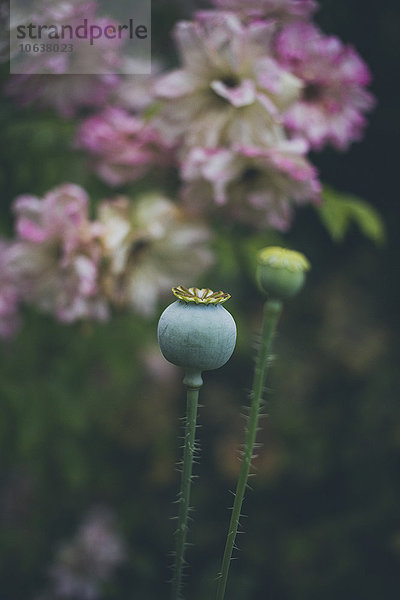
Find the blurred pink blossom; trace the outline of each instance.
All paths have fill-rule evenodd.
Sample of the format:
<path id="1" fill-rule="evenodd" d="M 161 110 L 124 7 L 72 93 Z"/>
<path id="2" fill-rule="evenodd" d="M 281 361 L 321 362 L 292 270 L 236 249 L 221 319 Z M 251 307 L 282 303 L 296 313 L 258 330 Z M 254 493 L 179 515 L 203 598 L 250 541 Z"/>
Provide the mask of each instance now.
<path id="1" fill-rule="evenodd" d="M 179 22 L 174 32 L 184 67 L 159 78 L 154 87 L 155 93 L 163 103 L 159 119 L 166 134 L 177 137 L 181 135 L 186 146 L 216 147 L 233 143 L 262 145 L 275 143 L 279 133 L 279 113 L 290 106 L 299 96 L 301 85 L 300 80 L 278 64 L 271 55 L 271 45 L 275 29 L 275 23 L 256 21 L 244 26 L 235 14 L 216 11 L 198 12 L 194 22 Z"/>
<path id="2" fill-rule="evenodd" d="M 150 124 L 140 118 L 130 114 L 122 108 L 108 107 L 102 112 L 83 121 L 78 130 L 77 137 L 77 146 L 89 152 L 96 172 L 104 181 L 113 186 L 118 186 L 141 178 L 154 166 L 160 167 L 171 164 L 173 156 L 173 146 L 165 141 L 160 133 Z"/>
<path id="3" fill-rule="evenodd" d="M 283 66 L 289 69 L 304 82 L 301 99 L 288 108 L 284 115 L 284 121 L 289 131 L 296 135 L 304 136 L 317 151 L 328 143 L 343 151 L 350 143 L 361 138 L 366 121 L 363 113 L 370 110 L 374 105 L 374 97 L 364 89 L 370 82 L 370 73 L 365 63 L 351 46 L 345 45 L 336 37 L 323 35 L 316 27 L 309 23 L 294 23 L 286 26 L 278 33 L 275 44 L 276 55 Z"/>
<path id="4" fill-rule="evenodd" d="M 266 17 L 293 18 L 303 18 L 308 16 L 315 11 L 318 5 L 314 0 L 211 0 L 219 9 L 231 11 L 236 11 L 247 16 L 259 18 Z"/>
<path id="5" fill-rule="evenodd" d="M 98 281 L 98 270 L 101 257 L 100 241 L 102 229 L 99 223 L 88 221 L 88 198 L 86 192 L 78 186 L 66 183 L 48 192 L 42 199 L 27 195 L 21 196 L 16 199 L 13 206 L 17 219 L 16 223 L 17 239 L 13 246 L 10 266 L 18 279 L 20 292 L 24 301 L 52 314 L 61 321 L 67 323 L 83 318 L 102 320 L 107 318 L 107 305 L 99 290 Z"/>
<path id="6" fill-rule="evenodd" d="M 315 169 L 305 158 L 307 147 L 303 140 L 281 142 L 275 148 L 265 148 L 237 145 L 230 148 L 222 148 L 212 149 L 196 148 L 192 150 L 182 168 L 182 176 L 186 184 L 183 191 L 183 197 L 190 210 L 195 213 L 204 210 L 204 204 L 210 206 L 210 200 L 214 202 L 214 206 L 224 215 L 259 228 L 270 227 L 284 232 L 289 226 L 291 221 L 293 204 L 300 204 L 319 201 L 320 187 Z"/>
<path id="7" fill-rule="evenodd" d="M 106 509 L 98 508 L 91 511 L 83 522 L 75 537 L 61 546 L 57 554 L 56 559 L 50 570 L 51 583 L 48 592 L 44 594 L 44 598 L 72 600 L 79 598 L 83 600 L 95 600 L 101 597 L 101 585 L 110 580 L 116 568 L 125 560 L 126 552 L 126 547 L 121 537 L 117 532 L 112 514 Z"/>

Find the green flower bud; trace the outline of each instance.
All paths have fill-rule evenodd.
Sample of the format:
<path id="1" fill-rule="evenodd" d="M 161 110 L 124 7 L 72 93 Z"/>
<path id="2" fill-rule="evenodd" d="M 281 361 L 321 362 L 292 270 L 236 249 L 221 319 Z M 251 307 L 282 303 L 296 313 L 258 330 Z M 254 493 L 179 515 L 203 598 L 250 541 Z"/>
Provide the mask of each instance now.
<path id="1" fill-rule="evenodd" d="M 232 315 L 221 305 L 231 296 L 222 292 L 214 292 L 210 289 L 186 288 L 180 286 L 172 289 L 178 300 L 167 307 L 161 315 L 158 326 L 158 339 L 161 351 L 165 358 L 170 362 L 185 369 L 186 373 L 196 374 L 199 387 L 202 381 L 200 375 L 202 371 L 216 369 L 224 365 L 232 355 L 236 342 L 236 325 Z M 186 377 L 185 383 L 196 388 L 196 383 L 190 383 Z"/>
<path id="2" fill-rule="evenodd" d="M 278 247 L 267 247 L 259 251 L 257 259 L 256 277 L 260 289 L 272 299 L 283 301 L 290 298 L 297 294 L 304 285 L 305 277 L 305 272 L 310 269 L 310 264 L 304 255 L 298 252 Z"/>

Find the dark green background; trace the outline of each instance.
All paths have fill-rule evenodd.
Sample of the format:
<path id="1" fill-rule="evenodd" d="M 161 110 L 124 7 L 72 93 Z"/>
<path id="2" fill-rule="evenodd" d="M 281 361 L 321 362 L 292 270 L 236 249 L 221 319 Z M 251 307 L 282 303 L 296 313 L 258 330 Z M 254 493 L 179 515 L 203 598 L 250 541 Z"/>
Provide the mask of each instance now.
<path id="1" fill-rule="evenodd" d="M 276 357 L 267 395 L 267 419 L 259 439 L 264 443 L 256 464 L 258 472 L 244 506 L 246 534 L 239 537 L 239 560 L 233 562 L 227 600 L 372 600 L 396 597 L 400 589 L 400 526 L 399 503 L 400 455 L 399 355 L 398 336 L 399 279 L 398 136 L 400 117 L 398 83 L 400 9 L 396 1 L 326 0 L 316 18 L 323 29 L 355 45 L 374 73 L 372 89 L 379 100 L 364 139 L 342 155 L 330 149 L 312 157 L 325 181 L 337 189 L 361 196 L 382 212 L 387 228 L 387 244 L 378 249 L 354 228 L 341 245 L 333 244 L 312 208 L 300 210 L 285 243 L 306 253 L 313 265 L 307 285 L 299 299 L 286 307 L 275 346 Z M 147 322 L 132 315 L 118 315 L 107 325 L 65 327 L 31 311 L 26 313 L 25 327 L 15 342 L 2 344 L 0 362 L 0 597 L 5 600 L 33 600 L 46 584 L 46 573 L 59 542 L 72 537 L 88 508 L 101 503 L 115 511 L 118 527 L 129 547 L 129 558 L 103 592 L 105 600 L 153 600 L 167 597 L 173 525 L 174 501 L 178 479 L 173 467 L 178 451 L 179 416 L 184 412 L 184 396 L 178 379 L 165 382 L 143 369 L 142 350 L 154 347 L 157 317 Z M 260 322 L 262 299 L 254 285 L 249 264 L 254 249 L 270 240 L 265 236 L 248 240 L 244 232 L 227 228 L 220 231 L 219 263 L 205 283 L 231 291 L 232 299 L 227 306 L 236 317 L 240 333 L 237 351 L 227 367 L 205 376 L 199 432 L 202 454 L 193 492 L 194 512 L 186 598 L 198 600 L 211 597 L 222 551 L 238 465 L 237 456 L 245 425 L 240 413 L 250 387 L 254 353 L 253 341 Z M 0 109 L 4 142 L 1 146 L 1 227 L 4 235 L 12 235 L 11 200 L 21 192 L 40 194 L 65 180 L 86 185 L 95 200 L 110 192 L 86 171 L 82 159 L 70 146 L 75 123 L 61 121 L 51 113 L 19 109 L 3 98 Z M 168 31 L 185 9 L 185 2 L 153 1 L 153 50 L 174 59 Z"/>

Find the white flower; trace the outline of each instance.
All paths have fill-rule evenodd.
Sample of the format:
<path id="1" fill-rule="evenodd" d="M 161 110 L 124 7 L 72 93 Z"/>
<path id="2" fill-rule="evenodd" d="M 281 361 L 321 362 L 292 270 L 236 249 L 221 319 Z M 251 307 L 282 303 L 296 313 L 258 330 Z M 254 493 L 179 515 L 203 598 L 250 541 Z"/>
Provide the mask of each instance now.
<path id="1" fill-rule="evenodd" d="M 195 22 L 179 22 L 176 28 L 175 35 L 184 67 L 159 78 L 155 85 L 155 94 L 165 103 L 159 119 L 161 127 L 171 136 L 183 135 L 185 144 L 191 146 L 216 147 L 234 142 L 257 145 L 272 145 L 280 135 L 279 114 L 296 100 L 301 88 L 301 81 L 284 69 L 272 58 L 270 48 L 275 28 L 275 23 L 257 21 L 244 25 L 235 14 L 215 11 L 198 13 Z"/>
<path id="2" fill-rule="evenodd" d="M 186 220 L 182 212 L 170 201 L 158 195 L 148 195 L 140 198 L 134 202 L 125 197 L 103 202 L 99 208 L 99 218 L 104 228 L 104 241 L 107 266 L 103 275 L 103 287 L 111 302 L 118 306 L 132 307 L 139 313 L 146 316 L 153 313 L 160 296 L 170 292 L 172 286 L 178 281 L 189 282 L 212 263 L 212 255 L 207 245 L 210 236 L 206 226 Z"/>

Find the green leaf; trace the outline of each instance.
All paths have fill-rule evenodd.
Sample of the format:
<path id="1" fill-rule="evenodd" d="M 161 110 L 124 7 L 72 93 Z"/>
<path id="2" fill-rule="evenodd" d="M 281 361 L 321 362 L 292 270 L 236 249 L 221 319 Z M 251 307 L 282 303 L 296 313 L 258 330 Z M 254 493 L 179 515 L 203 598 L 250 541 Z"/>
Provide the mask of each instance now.
<path id="1" fill-rule="evenodd" d="M 363 234 L 378 245 L 384 243 L 385 239 L 385 226 L 382 218 L 378 211 L 365 201 L 355 196 L 341 193 L 334 190 L 328 187 L 324 187 L 322 204 L 316 208 L 322 222 L 330 234 L 333 240 L 337 242 L 342 241 L 348 232 L 351 225 L 356 224 Z"/>

